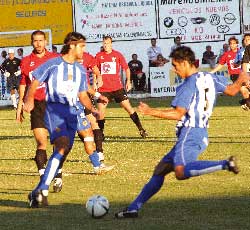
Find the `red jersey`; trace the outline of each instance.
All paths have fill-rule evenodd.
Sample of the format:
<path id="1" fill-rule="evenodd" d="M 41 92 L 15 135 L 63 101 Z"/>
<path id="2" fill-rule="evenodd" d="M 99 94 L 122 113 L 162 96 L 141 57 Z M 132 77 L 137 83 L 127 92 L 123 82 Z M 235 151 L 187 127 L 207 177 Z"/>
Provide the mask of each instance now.
<path id="1" fill-rule="evenodd" d="M 90 82 L 90 76 L 92 72 L 92 68 L 93 70 L 94 66 L 97 66 L 97 63 L 95 57 L 94 57 L 88 53 L 86 52 L 84 52 L 83 55 L 83 61 L 82 65 L 86 68 L 87 72 L 87 80 L 89 84 Z"/>
<path id="2" fill-rule="evenodd" d="M 21 64 L 20 66 L 22 75 L 21 76 L 20 85 L 25 85 L 29 86 L 34 79 L 32 76 L 32 73 L 35 69 L 48 60 L 59 56 L 59 54 L 53 53 L 46 50 L 45 55 L 42 57 L 37 57 L 37 55 L 33 52 L 29 55 L 25 57 L 21 60 Z M 40 101 L 45 99 L 46 93 L 46 88 L 45 83 L 41 83 L 38 87 L 34 96 L 35 99 Z"/>
<path id="3" fill-rule="evenodd" d="M 124 57 L 120 52 L 113 50 L 112 51 L 112 52 L 108 54 L 105 52 L 101 52 L 97 53 L 96 57 L 97 65 L 101 73 L 102 77 L 103 84 L 99 89 L 98 91 L 103 92 L 110 92 L 118 90 L 123 88 L 122 79 L 121 81 L 120 70 L 122 66 L 122 69 L 126 70 L 128 69 L 128 65 Z"/>
<path id="4" fill-rule="evenodd" d="M 236 74 L 240 74 L 241 70 L 241 66 L 235 67 L 234 66 L 234 61 L 238 50 L 235 52 L 234 53 L 231 49 L 230 51 L 225 52 L 221 57 L 219 61 L 219 65 L 220 64 L 222 65 L 227 64 L 229 74 L 231 75 Z"/>

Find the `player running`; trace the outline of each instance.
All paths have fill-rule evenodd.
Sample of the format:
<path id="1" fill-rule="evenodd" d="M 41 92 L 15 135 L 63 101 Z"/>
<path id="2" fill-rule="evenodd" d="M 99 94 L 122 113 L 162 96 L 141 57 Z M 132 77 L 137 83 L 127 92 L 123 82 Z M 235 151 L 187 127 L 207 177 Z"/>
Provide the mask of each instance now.
<path id="1" fill-rule="evenodd" d="M 129 113 L 130 117 L 137 127 L 141 136 L 145 139 L 148 135 L 144 128 L 143 128 L 137 113 L 132 107 L 130 103 L 126 92 L 131 91 L 130 70 L 125 59 L 121 53 L 112 49 L 112 38 L 109 36 L 105 36 L 103 39 L 103 43 L 104 51 L 97 53 L 96 56 L 97 65 L 101 72 L 103 85 L 97 90 L 108 98 L 110 102 L 113 98 L 117 104 L 118 103 Z M 100 117 L 98 118 L 98 122 L 99 126 L 102 131 L 104 130 L 105 120 L 105 112 L 107 105 L 97 101 L 98 109 L 100 113 Z M 120 71 L 122 67 L 126 73 L 126 82 L 125 91 L 121 80 Z"/>
<path id="2" fill-rule="evenodd" d="M 218 76 L 205 72 L 199 72 L 195 66 L 195 53 L 188 47 L 182 46 L 172 51 L 170 55 L 172 62 L 174 72 L 184 80 L 183 84 L 177 87 L 176 91 L 176 95 L 172 102 L 172 109 L 166 109 L 162 110 L 151 108 L 146 104 L 141 102 L 138 108 L 141 114 L 171 120 L 177 120 L 176 134 L 178 138 L 175 145 L 161 160 L 155 168 L 153 175 L 137 197 L 126 209 L 115 214 L 116 218 L 134 218 L 138 217 L 138 212 L 149 199 L 160 190 L 164 182 L 165 176 L 173 172 L 178 180 L 183 180 L 213 172 L 220 170 L 227 170 L 237 174 L 239 170 L 236 164 L 235 157 L 231 156 L 228 160 L 214 161 L 203 161 L 197 160 L 198 156 L 208 147 L 208 135 L 207 130 L 209 118 L 212 114 L 216 99 L 216 94 L 222 92 L 228 95 L 234 95 L 239 92 L 241 85 L 250 79 L 244 72 L 233 84 L 229 85 L 225 76 Z"/>

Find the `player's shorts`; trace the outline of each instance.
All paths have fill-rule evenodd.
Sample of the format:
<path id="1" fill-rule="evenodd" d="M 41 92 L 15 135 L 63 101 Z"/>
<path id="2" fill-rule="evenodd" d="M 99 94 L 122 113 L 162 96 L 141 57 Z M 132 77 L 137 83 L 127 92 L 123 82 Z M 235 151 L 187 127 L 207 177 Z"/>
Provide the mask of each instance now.
<path id="1" fill-rule="evenodd" d="M 123 101 L 128 99 L 128 97 L 126 92 L 123 88 L 116 91 L 108 92 L 101 92 L 102 95 L 107 97 L 109 101 L 109 102 L 113 100 L 114 99 L 116 103 L 119 103 Z M 97 100 L 98 103 L 101 101 Z"/>
<path id="2" fill-rule="evenodd" d="M 231 76 L 230 74 L 230 78 L 232 82 L 234 82 L 239 78 L 239 74 L 232 74 Z"/>
<path id="3" fill-rule="evenodd" d="M 30 114 L 31 130 L 32 130 L 36 128 L 46 128 L 44 120 L 45 111 L 46 107 L 46 103 L 45 100 L 40 101 L 36 100 L 34 100 L 34 108 L 31 112 Z"/>
<path id="4" fill-rule="evenodd" d="M 60 137 L 65 136 L 69 138 L 70 142 L 70 148 L 73 146 L 75 135 L 77 128 L 77 116 L 76 114 L 69 105 L 67 105 L 59 103 L 47 103 L 45 114 L 45 124 L 47 129 L 48 129 L 50 136 L 50 142 L 53 144 L 56 139 Z"/>
<path id="5" fill-rule="evenodd" d="M 178 139 L 175 145 L 162 159 L 163 162 L 172 164 L 174 167 L 182 165 L 184 166 L 188 163 L 196 161 L 199 155 L 207 148 L 208 144 L 208 135 L 207 130 L 208 129 L 204 128 L 183 127 L 179 130 L 178 135 L 177 134 Z"/>
<path id="6" fill-rule="evenodd" d="M 20 78 L 19 76 L 12 75 L 8 77 L 7 80 L 7 88 L 9 91 L 13 89 L 17 89 L 19 88 Z"/>
<path id="7" fill-rule="evenodd" d="M 81 110 L 77 112 L 77 131 L 87 130 L 87 129 L 91 128 L 91 124 L 90 123 L 87 119 L 85 113 L 86 107 L 84 110 L 83 108 L 83 107 L 78 110 Z M 91 114 L 91 110 L 90 113 L 88 114 Z"/>

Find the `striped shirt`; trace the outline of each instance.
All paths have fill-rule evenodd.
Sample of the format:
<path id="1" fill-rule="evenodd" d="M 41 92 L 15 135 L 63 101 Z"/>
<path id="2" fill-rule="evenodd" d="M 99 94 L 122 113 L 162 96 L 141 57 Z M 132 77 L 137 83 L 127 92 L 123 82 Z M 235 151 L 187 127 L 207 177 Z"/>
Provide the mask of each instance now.
<path id="1" fill-rule="evenodd" d="M 228 84 L 228 79 L 223 76 L 214 75 L 210 73 L 204 72 L 197 72 L 184 80 L 184 81 L 181 85 L 177 87 L 176 91 L 176 95 L 171 105 L 174 107 L 179 107 L 184 108 L 188 111 L 177 124 L 177 127 L 186 127 L 207 128 L 209 119 L 212 114 L 213 109 L 216 102 L 216 94 L 224 92 L 225 89 Z"/>
<path id="2" fill-rule="evenodd" d="M 32 74 L 39 82 L 46 82 L 46 101 L 48 102 L 57 103 L 68 104 L 72 106 L 76 105 L 76 102 L 78 98 L 78 93 L 87 90 L 86 70 L 84 69 L 82 65 L 77 62 L 71 64 L 64 61 L 62 57 L 60 57 L 49 60 L 37 68 Z"/>

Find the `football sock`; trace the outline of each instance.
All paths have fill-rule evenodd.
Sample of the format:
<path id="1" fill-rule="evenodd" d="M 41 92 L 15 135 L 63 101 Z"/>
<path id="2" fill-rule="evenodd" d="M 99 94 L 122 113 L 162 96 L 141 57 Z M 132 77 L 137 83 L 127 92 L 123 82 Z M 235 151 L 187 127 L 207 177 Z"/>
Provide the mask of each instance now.
<path id="1" fill-rule="evenodd" d="M 11 96 L 12 105 L 16 108 L 17 108 L 17 103 L 16 96 L 17 95 L 13 94 Z"/>
<path id="2" fill-rule="evenodd" d="M 136 125 L 139 130 L 142 130 L 143 128 L 139 118 L 137 112 L 134 112 L 134 113 L 130 115 L 130 117 L 132 120 Z"/>
<path id="3" fill-rule="evenodd" d="M 89 158 L 94 168 L 95 167 L 99 167 L 100 165 L 99 157 L 97 151 L 94 151 L 90 156 L 89 154 Z"/>
<path id="4" fill-rule="evenodd" d="M 128 206 L 128 210 L 130 211 L 135 210 L 139 210 L 146 201 L 150 199 L 153 195 L 159 191 L 164 181 L 164 176 L 157 175 L 153 175 L 148 183 L 144 186 L 142 190 L 135 200 Z"/>
<path id="5" fill-rule="evenodd" d="M 35 158 L 34 159 L 36 163 L 39 173 L 40 176 L 42 176 L 44 172 L 45 167 L 47 162 L 47 157 L 46 150 L 41 149 L 37 149 L 36 152 Z"/>
<path id="6" fill-rule="evenodd" d="M 98 125 L 102 132 L 104 131 L 105 121 L 105 119 L 100 120 L 96 121 L 98 122 Z"/>
<path id="7" fill-rule="evenodd" d="M 44 190 L 48 190 L 49 186 L 51 182 L 55 176 L 57 174 L 59 165 L 61 160 L 62 160 L 64 156 L 59 153 L 55 151 L 51 156 L 49 160 L 43 176 L 41 182 L 37 188 L 38 189 Z"/>
<path id="8" fill-rule="evenodd" d="M 94 139 L 96 147 L 97 152 L 103 152 L 102 144 L 103 140 L 103 135 L 101 130 L 100 129 L 97 129 L 93 130 L 94 135 Z"/>
<path id="9" fill-rule="evenodd" d="M 201 175 L 210 173 L 221 170 L 226 169 L 228 162 L 227 160 L 223 160 L 221 161 L 196 161 L 189 163 L 185 165 L 184 174 L 185 177 L 187 178 Z"/>

